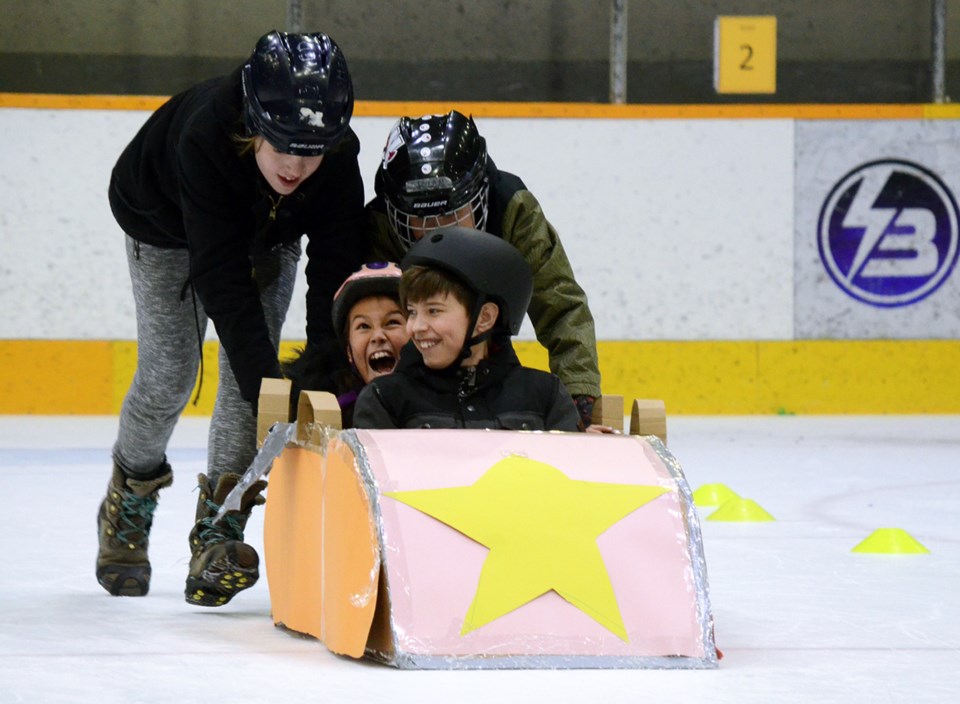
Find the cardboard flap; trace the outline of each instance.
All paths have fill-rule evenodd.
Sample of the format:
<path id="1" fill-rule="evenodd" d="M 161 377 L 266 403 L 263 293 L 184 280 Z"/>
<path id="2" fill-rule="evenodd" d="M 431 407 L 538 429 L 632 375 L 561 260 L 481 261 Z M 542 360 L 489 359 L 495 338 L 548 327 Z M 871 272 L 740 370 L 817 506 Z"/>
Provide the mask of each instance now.
<path id="1" fill-rule="evenodd" d="M 322 638 L 323 628 L 323 603 L 319 597 L 322 593 L 323 546 L 322 477 L 322 455 L 302 448 L 288 447 L 275 461 L 270 475 L 264 518 L 264 559 L 271 601 L 271 611 L 274 622 L 296 632 Z"/>
<path id="2" fill-rule="evenodd" d="M 665 404 L 663 400 L 636 399 L 633 404 L 631 413 L 630 430 L 630 435 L 653 435 L 657 437 L 666 445 L 667 439 Z"/>
<path id="3" fill-rule="evenodd" d="M 360 476 L 355 455 L 345 443 L 335 439 L 328 448 L 324 486 L 324 521 L 328 527 L 324 539 L 323 605 L 324 619 L 323 641 L 332 652 L 357 658 L 364 655 L 378 601 L 381 555 L 371 500 Z"/>
<path id="4" fill-rule="evenodd" d="M 338 430 L 342 428 L 342 414 L 338 401 L 332 393 L 317 391 L 301 391 L 298 405 L 297 422 L 297 439 L 300 444 L 320 444 L 320 431 L 322 427 Z"/>
<path id="5" fill-rule="evenodd" d="M 605 394 L 595 400 L 592 416 L 592 423 L 611 427 L 622 432 L 624 425 L 624 401 L 623 396 Z"/>
<path id="6" fill-rule="evenodd" d="M 318 638 L 333 652 L 359 659 L 364 654 L 378 602 L 381 559 L 370 499 L 358 472 L 354 455 L 344 443 L 333 440 L 324 456 L 314 449 L 288 447 L 275 462 L 270 478 L 264 523 L 264 549 L 273 621 L 289 629 Z"/>
<path id="7" fill-rule="evenodd" d="M 261 446 L 271 427 L 278 422 L 289 422 L 289 401 L 292 387 L 292 383 L 289 379 L 263 378 L 261 384 L 260 394 L 258 400 L 257 427 L 257 448 Z"/>

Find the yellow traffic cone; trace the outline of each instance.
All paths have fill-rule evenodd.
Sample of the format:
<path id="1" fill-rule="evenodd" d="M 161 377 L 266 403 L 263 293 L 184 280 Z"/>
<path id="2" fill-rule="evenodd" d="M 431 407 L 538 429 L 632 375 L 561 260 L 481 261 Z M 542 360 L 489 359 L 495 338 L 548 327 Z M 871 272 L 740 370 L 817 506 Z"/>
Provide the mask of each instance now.
<path id="1" fill-rule="evenodd" d="M 731 499 L 738 498 L 738 494 L 722 483 L 713 483 L 701 486 L 700 488 L 693 492 L 693 498 L 696 506 L 704 507 L 719 506 Z"/>
<path id="2" fill-rule="evenodd" d="M 881 528 L 876 530 L 852 549 L 852 552 L 880 554 L 925 554 L 930 552 L 925 546 L 920 543 L 907 532 L 899 528 Z"/>
<path id="3" fill-rule="evenodd" d="M 751 522 L 774 521 L 774 517 L 753 500 L 736 497 L 724 502 L 717 510 L 707 517 L 707 520 L 736 522 Z"/>

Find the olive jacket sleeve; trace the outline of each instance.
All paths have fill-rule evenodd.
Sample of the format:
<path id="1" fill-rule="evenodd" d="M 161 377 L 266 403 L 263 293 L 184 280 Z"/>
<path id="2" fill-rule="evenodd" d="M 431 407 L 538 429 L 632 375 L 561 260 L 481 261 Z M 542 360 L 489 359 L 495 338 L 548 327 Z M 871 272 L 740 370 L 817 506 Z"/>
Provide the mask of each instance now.
<path id="1" fill-rule="evenodd" d="M 571 395 L 600 396 L 600 377 L 594 320 L 587 303 L 587 296 L 576 280 L 557 232 L 545 216 L 539 203 L 529 190 L 517 190 L 505 207 L 502 230 L 503 238 L 519 250 L 533 270 L 533 294 L 528 312 L 538 340 L 548 351 L 551 371 L 559 377 Z"/>

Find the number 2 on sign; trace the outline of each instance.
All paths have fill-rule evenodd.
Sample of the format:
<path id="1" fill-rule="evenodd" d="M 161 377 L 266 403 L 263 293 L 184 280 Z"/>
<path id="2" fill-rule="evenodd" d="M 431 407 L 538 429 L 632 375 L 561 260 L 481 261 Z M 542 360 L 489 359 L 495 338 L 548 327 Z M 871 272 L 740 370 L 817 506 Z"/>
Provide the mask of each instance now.
<path id="1" fill-rule="evenodd" d="M 753 56 L 753 49 L 751 45 L 747 44 L 741 44 L 740 49 L 745 51 L 746 55 L 744 59 L 740 65 L 740 69 L 747 71 L 752 71 L 754 67 L 750 63 Z"/>

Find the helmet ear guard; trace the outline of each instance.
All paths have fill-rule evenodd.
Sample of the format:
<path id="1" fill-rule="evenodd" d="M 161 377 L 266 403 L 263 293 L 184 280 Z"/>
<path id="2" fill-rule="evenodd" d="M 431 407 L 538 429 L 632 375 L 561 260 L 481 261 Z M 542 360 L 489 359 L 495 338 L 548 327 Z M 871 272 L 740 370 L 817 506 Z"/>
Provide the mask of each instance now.
<path id="1" fill-rule="evenodd" d="M 335 42 L 324 33 L 297 34 L 274 31 L 262 36 L 242 71 L 244 125 L 249 132 L 261 136 L 279 152 L 302 156 L 318 156 L 337 143 L 347 132 L 352 115 L 354 100 L 352 83 L 344 56 Z"/>

